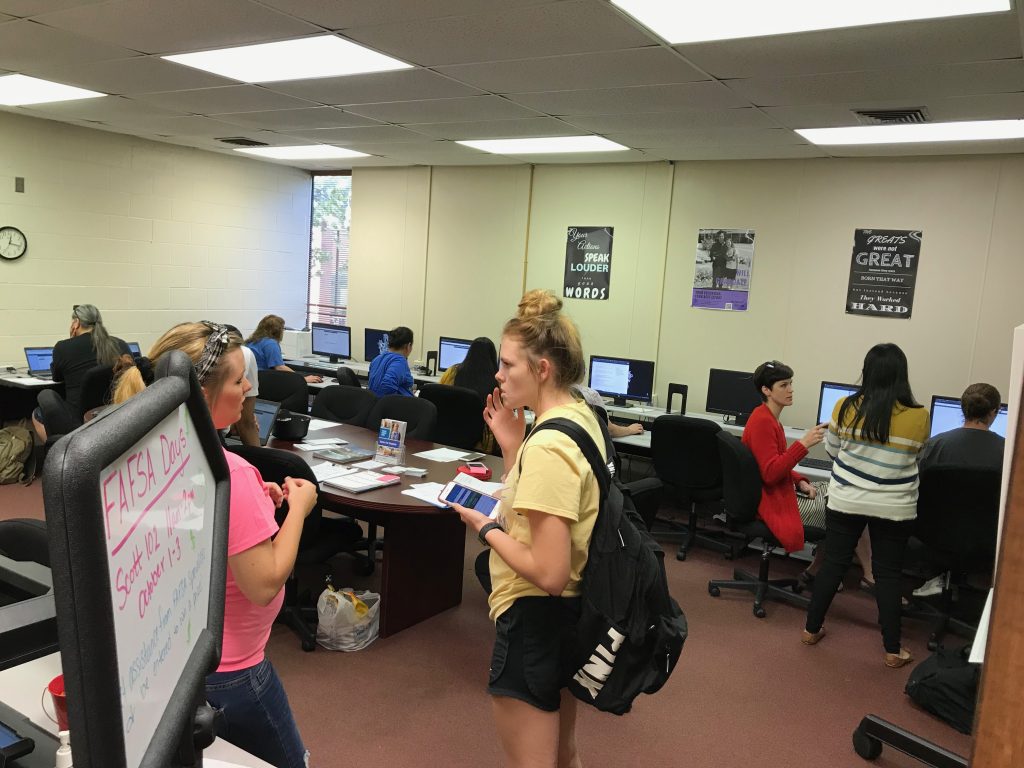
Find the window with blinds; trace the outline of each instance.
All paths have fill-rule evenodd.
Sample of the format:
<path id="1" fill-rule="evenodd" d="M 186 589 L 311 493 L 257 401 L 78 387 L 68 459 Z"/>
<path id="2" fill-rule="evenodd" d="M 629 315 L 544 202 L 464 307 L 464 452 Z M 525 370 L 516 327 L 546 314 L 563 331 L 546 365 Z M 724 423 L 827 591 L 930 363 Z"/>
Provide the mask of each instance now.
<path id="1" fill-rule="evenodd" d="M 351 174 L 313 175 L 308 304 L 308 321 L 345 324 L 347 319 L 349 238 L 350 232 Z"/>

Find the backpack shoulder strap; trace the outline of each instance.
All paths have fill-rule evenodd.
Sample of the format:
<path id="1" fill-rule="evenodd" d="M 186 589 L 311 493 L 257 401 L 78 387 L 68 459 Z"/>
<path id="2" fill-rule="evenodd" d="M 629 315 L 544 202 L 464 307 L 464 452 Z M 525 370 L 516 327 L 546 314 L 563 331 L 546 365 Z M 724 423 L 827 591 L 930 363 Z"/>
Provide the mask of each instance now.
<path id="1" fill-rule="evenodd" d="M 555 418 L 542 422 L 535 427 L 531 433 L 531 437 L 539 431 L 547 429 L 560 432 L 572 439 L 588 462 L 598 482 L 602 498 L 606 496 L 611 482 L 611 474 L 593 439 L 585 429 L 571 420 L 564 418 Z M 522 452 L 519 461 L 519 472 L 522 473 Z M 606 430 L 599 420 L 606 434 Z"/>

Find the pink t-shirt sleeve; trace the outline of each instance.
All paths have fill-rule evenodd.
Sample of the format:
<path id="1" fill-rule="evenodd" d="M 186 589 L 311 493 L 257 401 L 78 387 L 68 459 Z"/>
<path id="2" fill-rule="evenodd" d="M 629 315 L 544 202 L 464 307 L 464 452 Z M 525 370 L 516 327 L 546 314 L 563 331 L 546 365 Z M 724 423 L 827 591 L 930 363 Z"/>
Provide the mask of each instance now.
<path id="1" fill-rule="evenodd" d="M 230 492 L 230 506 L 228 548 L 227 553 L 229 557 L 251 548 L 272 537 L 279 529 L 274 516 L 275 506 L 263 488 L 263 481 L 256 468 L 237 455 L 225 451 L 231 475 Z"/>

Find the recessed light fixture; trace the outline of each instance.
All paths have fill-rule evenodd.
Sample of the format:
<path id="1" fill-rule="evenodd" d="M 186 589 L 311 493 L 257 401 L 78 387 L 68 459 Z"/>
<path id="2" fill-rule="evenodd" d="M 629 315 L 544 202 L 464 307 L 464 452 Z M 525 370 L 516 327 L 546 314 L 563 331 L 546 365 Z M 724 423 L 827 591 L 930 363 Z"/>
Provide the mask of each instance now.
<path id="1" fill-rule="evenodd" d="M 1024 138 L 1024 120 L 968 121 L 940 123 L 842 127 L 813 129 L 797 129 L 795 132 L 816 145 L 842 145 L 946 142 L 1017 139 Z"/>
<path id="2" fill-rule="evenodd" d="M 302 145 L 300 146 L 288 146 L 245 148 L 236 148 L 235 151 L 261 157 L 286 160 L 329 159 L 367 157 L 368 154 L 329 145 Z"/>
<path id="3" fill-rule="evenodd" d="M 762 0 L 722 0 L 700 3 L 659 0 L 610 0 L 614 4 L 671 44 L 678 44 L 740 38 L 767 36 L 809 31 L 1007 11 L 1011 8 L 1010 0 L 859 0 L 855 3 L 832 2 L 820 0 L 789 0 L 773 3 Z"/>
<path id="4" fill-rule="evenodd" d="M 488 140 L 471 140 L 457 141 L 456 143 L 486 152 L 505 155 L 600 152 L 623 151 L 630 149 L 600 136 L 587 135 L 581 136 L 546 137 Z"/>
<path id="5" fill-rule="evenodd" d="M 0 76 L 0 105 L 9 106 L 18 106 L 102 97 L 106 94 L 18 74 Z"/>
<path id="6" fill-rule="evenodd" d="M 259 83 L 340 76 L 397 70 L 411 68 L 409 64 L 332 35 L 320 36 L 161 57 L 167 60 L 243 82 Z"/>

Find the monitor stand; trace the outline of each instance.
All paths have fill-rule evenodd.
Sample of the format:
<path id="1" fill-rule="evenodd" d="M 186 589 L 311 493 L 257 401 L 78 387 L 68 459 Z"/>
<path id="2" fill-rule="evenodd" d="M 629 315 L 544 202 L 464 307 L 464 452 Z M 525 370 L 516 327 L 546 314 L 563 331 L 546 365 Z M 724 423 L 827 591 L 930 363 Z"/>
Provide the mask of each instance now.
<path id="1" fill-rule="evenodd" d="M 629 402 L 623 397 L 614 396 L 612 404 L 615 406 L 621 408 L 630 408 L 634 407 L 632 403 Z"/>
<path id="2" fill-rule="evenodd" d="M 340 357 L 333 355 L 329 355 L 328 358 L 328 362 L 331 364 L 338 364 L 340 361 Z"/>
<path id="3" fill-rule="evenodd" d="M 748 412 L 744 414 L 724 414 L 722 420 L 724 424 L 732 424 L 736 426 L 745 426 L 750 415 Z"/>

